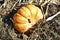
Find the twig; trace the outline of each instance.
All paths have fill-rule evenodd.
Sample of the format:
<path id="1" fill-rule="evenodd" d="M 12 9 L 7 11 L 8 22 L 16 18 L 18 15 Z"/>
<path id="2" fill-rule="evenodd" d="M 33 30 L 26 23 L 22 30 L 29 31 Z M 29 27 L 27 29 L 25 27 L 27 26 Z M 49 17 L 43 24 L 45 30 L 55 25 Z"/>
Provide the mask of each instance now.
<path id="1" fill-rule="evenodd" d="M 40 5 L 43 6 L 45 5 L 49 2 L 51 1 L 49 0 L 47 1 L 46 1 L 42 4 Z"/>
<path id="2" fill-rule="evenodd" d="M 48 3 L 45 14 L 44 13 L 45 18 L 48 14 L 48 9 L 49 5 Z"/>
<path id="3" fill-rule="evenodd" d="M 49 21 L 56 17 L 59 13 L 60 15 L 60 11 L 58 12 L 54 15 L 46 19 L 46 21 Z"/>
<path id="4" fill-rule="evenodd" d="M 18 1 L 13 5 L 12 9 L 9 10 L 11 10 L 15 7 L 18 2 Z"/>

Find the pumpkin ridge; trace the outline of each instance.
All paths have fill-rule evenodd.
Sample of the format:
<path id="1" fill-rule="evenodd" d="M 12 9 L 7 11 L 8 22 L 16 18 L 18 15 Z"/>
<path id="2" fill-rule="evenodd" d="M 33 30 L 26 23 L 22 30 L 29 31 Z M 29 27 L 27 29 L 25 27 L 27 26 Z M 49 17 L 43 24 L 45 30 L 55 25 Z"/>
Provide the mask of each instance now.
<path id="1" fill-rule="evenodd" d="M 36 14 L 34 19 L 36 19 L 37 13 L 38 13 L 38 9 L 36 8 L 37 9 Z"/>
<path id="2" fill-rule="evenodd" d="M 27 18 L 20 13 L 19 14 L 20 10 L 18 10 L 19 12 L 17 13 L 23 17 L 28 20 Z"/>
<path id="3" fill-rule="evenodd" d="M 26 6 L 30 10 L 30 13 L 31 13 L 31 18 L 32 18 L 31 21 L 33 24 L 36 24 L 36 19 L 35 18 L 36 17 L 36 14 L 37 14 L 38 11 L 37 11 L 38 9 L 37 9 L 37 6 L 34 5 L 32 5 L 36 11 L 35 12 L 37 13 L 35 14 L 34 18 L 32 18 L 32 13 L 31 10 L 28 5 Z M 35 20 L 34 22 L 32 21 Z M 32 20 L 32 19 L 34 19 Z M 36 9 L 35 8 L 36 8 Z"/>
<path id="4" fill-rule="evenodd" d="M 32 13 L 30 9 L 26 6 L 29 10 L 31 15 L 31 19 L 32 17 Z"/>
<path id="5" fill-rule="evenodd" d="M 25 18 L 21 15 L 18 13 L 17 13 L 13 16 L 15 17 L 14 20 L 17 24 L 18 23 L 23 24 L 19 22 L 21 21 L 25 21 L 20 19 L 18 18 L 22 17 L 24 19 L 25 19 L 26 22 L 28 22 L 26 18 Z M 19 19 L 20 21 L 17 20 Z"/>
<path id="6" fill-rule="evenodd" d="M 34 8 L 36 13 L 34 14 L 36 15 L 37 14 L 36 10 L 37 12 L 37 6 L 33 5 L 27 5 L 26 7 L 30 10 L 31 16 L 32 18 L 33 13 L 32 11 Z M 31 8 L 28 6 L 32 6 Z M 33 9 L 32 8 L 33 6 Z M 36 16 L 34 16 L 34 17 L 35 17 Z M 33 19 L 34 19 L 34 18 L 33 17 Z"/>
<path id="7" fill-rule="evenodd" d="M 31 18 L 29 19 L 27 19 L 25 16 L 20 13 L 18 13 L 28 20 L 28 24 L 29 23 L 31 23 L 30 19 L 31 21 Z M 23 7 L 22 10 L 23 10 L 27 13 L 24 9 Z M 24 8 L 26 8 L 30 11 L 27 7 Z M 31 14 L 31 13 L 30 12 L 30 14 Z"/>
<path id="8" fill-rule="evenodd" d="M 26 18 L 29 19 L 31 18 L 30 11 L 27 7 L 23 7 L 19 10 L 23 10 L 24 13 L 25 11 L 26 16 L 23 15 L 23 13 L 19 13 L 22 15 Z M 28 13 L 28 11 L 29 11 L 29 12 Z M 27 18 L 28 17 L 30 18 Z"/>
<path id="9" fill-rule="evenodd" d="M 27 20 L 30 21 L 31 24 L 32 13 L 31 10 L 27 7 L 30 12 L 31 16 L 31 18 Z"/>
<path id="10" fill-rule="evenodd" d="M 21 15 L 25 18 L 28 19 L 20 13 L 19 14 Z M 21 9 L 20 8 L 20 10 L 21 10 Z"/>

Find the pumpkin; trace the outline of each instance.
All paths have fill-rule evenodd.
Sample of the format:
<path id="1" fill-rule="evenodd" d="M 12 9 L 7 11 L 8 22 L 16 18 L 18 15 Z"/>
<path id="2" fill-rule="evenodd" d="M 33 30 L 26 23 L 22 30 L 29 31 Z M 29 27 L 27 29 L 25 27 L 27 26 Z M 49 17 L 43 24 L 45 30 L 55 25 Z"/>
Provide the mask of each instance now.
<path id="1" fill-rule="evenodd" d="M 40 10 L 37 6 L 33 5 L 28 5 L 21 7 L 15 15 L 14 13 L 13 19 L 14 23 L 13 21 L 15 29 L 20 32 L 23 33 L 27 32 L 29 29 L 33 27 L 33 25 L 34 25 L 41 19 L 43 19 L 43 15 L 41 9 Z"/>

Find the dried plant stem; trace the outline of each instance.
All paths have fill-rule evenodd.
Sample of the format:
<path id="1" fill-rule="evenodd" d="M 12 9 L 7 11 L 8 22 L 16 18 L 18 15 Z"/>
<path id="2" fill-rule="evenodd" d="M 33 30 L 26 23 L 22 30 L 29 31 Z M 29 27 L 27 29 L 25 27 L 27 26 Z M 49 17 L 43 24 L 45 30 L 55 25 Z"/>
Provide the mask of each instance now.
<path id="1" fill-rule="evenodd" d="M 17 1 L 10 10 L 14 9 L 14 8 L 18 2 L 19 1 Z"/>
<path id="2" fill-rule="evenodd" d="M 43 6 L 47 4 L 47 3 L 51 1 L 52 0 L 47 0 L 49 1 L 46 1 L 42 4 L 40 5 Z"/>
<path id="3" fill-rule="evenodd" d="M 44 17 L 47 17 L 48 15 L 48 9 L 49 5 L 48 3 L 45 14 L 44 13 Z"/>
<path id="4" fill-rule="evenodd" d="M 46 19 L 46 21 L 50 21 L 51 20 L 59 14 L 60 14 L 60 11 L 58 12 L 54 15 Z"/>

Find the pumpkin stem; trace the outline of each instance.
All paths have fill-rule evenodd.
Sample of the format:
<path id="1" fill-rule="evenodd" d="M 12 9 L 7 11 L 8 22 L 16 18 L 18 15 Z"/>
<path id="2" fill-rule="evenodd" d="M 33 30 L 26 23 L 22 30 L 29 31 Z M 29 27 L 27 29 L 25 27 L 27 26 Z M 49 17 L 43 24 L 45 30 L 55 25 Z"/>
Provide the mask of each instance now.
<path id="1" fill-rule="evenodd" d="M 31 23 L 30 19 L 28 19 L 28 22 Z"/>

